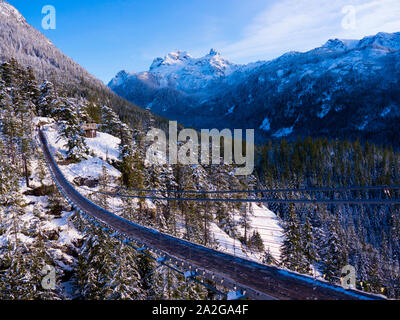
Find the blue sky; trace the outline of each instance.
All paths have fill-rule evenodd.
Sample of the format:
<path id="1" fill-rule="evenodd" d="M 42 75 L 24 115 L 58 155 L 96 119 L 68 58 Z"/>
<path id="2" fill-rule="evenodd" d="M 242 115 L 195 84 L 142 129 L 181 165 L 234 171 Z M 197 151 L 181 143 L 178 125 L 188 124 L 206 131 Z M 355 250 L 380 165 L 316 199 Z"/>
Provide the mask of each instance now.
<path id="1" fill-rule="evenodd" d="M 388 32 L 400 31 L 400 0 L 394 0 L 217 0 L 68 0 L 9 0 L 25 17 L 29 23 L 49 37 L 55 45 L 97 77 L 107 83 L 119 71 L 123 69 L 136 72 L 148 70 L 153 59 L 175 50 L 185 50 L 196 56 L 201 56 L 209 52 L 210 48 L 216 48 L 223 56 L 236 63 L 245 63 L 261 60 L 269 60 L 291 50 L 305 51 L 321 45 L 331 38 L 357 39 L 383 31 Z M 44 5 L 52 5 L 56 8 L 57 30 L 42 30 L 41 23 L 44 16 L 41 12 Z"/>

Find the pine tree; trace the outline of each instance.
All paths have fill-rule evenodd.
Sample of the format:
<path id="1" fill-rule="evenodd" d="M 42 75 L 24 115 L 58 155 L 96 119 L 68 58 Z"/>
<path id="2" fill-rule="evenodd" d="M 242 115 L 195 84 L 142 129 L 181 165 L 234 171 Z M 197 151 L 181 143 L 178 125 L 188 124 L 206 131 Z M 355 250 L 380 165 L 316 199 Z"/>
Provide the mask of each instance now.
<path id="1" fill-rule="evenodd" d="M 107 193 L 108 190 L 107 190 L 110 183 L 110 179 L 109 174 L 108 174 L 106 165 L 103 162 L 102 169 L 102 174 L 99 178 L 99 187 L 100 185 L 99 191 L 100 193 L 95 194 L 95 202 L 101 207 L 106 210 L 110 209 L 108 202 L 108 196 L 104 194 Z"/>
<path id="2" fill-rule="evenodd" d="M 116 136 L 120 135 L 120 129 L 122 125 L 122 124 L 118 116 L 112 109 L 107 106 L 103 106 L 101 109 L 102 116 L 101 117 L 102 125 L 102 129 L 104 132 L 114 136 Z"/>
<path id="3" fill-rule="evenodd" d="M 110 283 L 110 285 L 112 292 L 108 299 L 117 300 L 127 300 L 138 299 L 141 293 L 140 288 L 139 278 L 140 276 L 136 268 L 134 254 L 130 248 L 121 245 L 116 244 L 116 249 L 115 253 L 116 261 L 113 262 L 114 267 L 113 274 L 114 275 Z"/>
<path id="4" fill-rule="evenodd" d="M 341 240 L 339 222 L 336 217 L 329 222 L 327 233 L 327 238 L 325 241 L 322 251 L 321 257 L 323 261 L 323 273 L 326 280 L 337 283 L 340 277 L 340 273 L 342 268 L 347 265 L 347 255 L 346 250 Z"/>
<path id="5" fill-rule="evenodd" d="M 67 159 L 76 162 L 86 159 L 88 154 L 89 154 L 89 150 L 86 144 L 83 131 L 81 125 L 75 106 L 69 104 L 65 107 L 69 117 L 66 121 L 63 121 L 59 129 L 60 138 L 64 138 L 67 142 L 65 146 L 67 149 Z"/>
<path id="6" fill-rule="evenodd" d="M 303 235 L 303 245 L 304 255 L 307 262 L 308 266 L 313 265 L 317 262 L 318 253 L 317 252 L 317 247 L 315 241 L 311 224 L 308 218 L 307 217 Z M 308 273 L 309 272 L 311 271 L 309 267 L 308 268 L 306 267 Z"/>
<path id="7" fill-rule="evenodd" d="M 309 266 L 303 252 L 302 242 L 300 230 L 300 222 L 296 213 L 294 205 L 290 205 L 289 211 L 289 215 L 284 225 L 284 241 L 281 254 L 282 258 L 282 265 L 287 268 L 294 271 L 307 273 Z"/>
<path id="8" fill-rule="evenodd" d="M 268 247 L 266 252 L 265 250 L 264 256 L 262 260 L 263 263 L 267 265 L 269 265 L 278 266 L 279 264 L 277 260 L 275 259 L 271 253 L 269 248 Z"/>
<path id="9" fill-rule="evenodd" d="M 113 271 L 113 242 L 99 227 L 92 225 L 85 229 L 88 237 L 81 250 L 77 268 L 78 274 L 78 284 L 80 287 L 81 294 L 85 299 L 94 300 L 103 300 L 113 295 L 113 291 L 110 284 L 114 276 Z"/>
<path id="10" fill-rule="evenodd" d="M 37 104 L 38 108 L 38 115 L 45 117 L 55 116 L 59 122 L 59 111 L 62 107 L 62 102 L 57 92 L 54 87 L 53 83 L 49 82 L 50 81 L 45 81 L 40 88 L 40 93 Z"/>
<path id="11" fill-rule="evenodd" d="M 142 172 L 144 165 L 142 161 L 140 156 L 139 145 L 137 144 L 135 152 L 133 149 L 132 132 L 126 127 L 121 125 L 120 130 L 120 136 L 121 142 L 119 146 L 121 166 L 122 179 L 124 187 L 130 188 L 143 189 L 144 184 Z"/>

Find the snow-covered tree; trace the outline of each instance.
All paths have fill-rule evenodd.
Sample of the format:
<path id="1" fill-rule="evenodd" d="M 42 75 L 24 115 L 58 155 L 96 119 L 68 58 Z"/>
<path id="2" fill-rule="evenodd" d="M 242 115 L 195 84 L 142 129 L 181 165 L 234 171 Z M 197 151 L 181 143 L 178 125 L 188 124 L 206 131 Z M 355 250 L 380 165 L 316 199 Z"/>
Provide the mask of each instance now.
<path id="1" fill-rule="evenodd" d="M 109 107 L 104 105 L 101 109 L 102 117 L 101 116 L 102 126 L 102 130 L 106 133 L 116 136 L 119 136 L 122 125 L 122 124 L 117 114 Z M 127 128 L 123 128 L 123 130 L 126 129 Z"/>
<path id="2" fill-rule="evenodd" d="M 339 222 L 337 218 L 333 218 L 329 223 L 327 232 L 327 236 L 324 244 L 321 251 L 323 258 L 323 272 L 324 276 L 328 281 L 337 282 L 339 281 L 341 269 L 348 264 L 347 255 L 346 249 L 343 243 L 343 237 L 341 237 L 340 228 Z"/>
<path id="3" fill-rule="evenodd" d="M 40 116 L 47 117 L 54 116 L 57 121 L 59 121 L 60 113 L 63 104 L 60 98 L 58 93 L 55 89 L 53 83 L 46 80 L 40 87 L 40 95 L 38 101 L 38 112 Z"/>
<path id="4" fill-rule="evenodd" d="M 65 108 L 69 114 L 69 118 L 61 123 L 59 130 L 59 135 L 67 141 L 66 145 L 67 151 L 67 159 L 77 162 L 87 158 L 89 151 L 85 141 L 84 133 L 81 126 L 76 108 L 77 107 L 69 103 Z"/>
<path id="5" fill-rule="evenodd" d="M 308 272 L 309 265 L 304 254 L 302 243 L 301 235 L 300 222 L 297 214 L 294 205 L 290 205 L 289 209 L 288 216 L 284 224 L 284 241 L 281 254 L 282 258 L 282 265 L 287 268 L 295 271 L 302 272 Z"/>

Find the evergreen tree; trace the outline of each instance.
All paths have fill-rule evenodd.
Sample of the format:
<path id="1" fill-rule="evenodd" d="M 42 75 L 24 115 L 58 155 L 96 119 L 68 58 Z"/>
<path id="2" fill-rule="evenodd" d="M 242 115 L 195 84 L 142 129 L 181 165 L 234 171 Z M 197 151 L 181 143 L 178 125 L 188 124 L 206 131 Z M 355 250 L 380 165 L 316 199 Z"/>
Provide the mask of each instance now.
<path id="1" fill-rule="evenodd" d="M 118 136 L 120 135 L 120 131 L 122 124 L 118 116 L 112 109 L 107 106 L 103 106 L 101 109 L 102 117 L 101 116 L 102 125 L 102 129 L 104 132 L 114 136 Z"/>
<path id="2" fill-rule="evenodd" d="M 54 87 L 53 83 L 49 82 L 50 81 L 45 81 L 40 88 L 40 93 L 37 104 L 38 108 L 38 115 L 45 117 L 49 117 L 55 115 L 57 120 L 59 121 L 59 116 L 58 118 L 59 111 L 62 107 L 62 102 L 57 92 Z"/>
<path id="3" fill-rule="evenodd" d="M 89 150 L 86 144 L 83 131 L 79 119 L 76 108 L 70 104 L 65 107 L 69 116 L 68 120 L 63 121 L 61 125 L 59 130 L 60 138 L 64 138 L 67 142 L 65 146 L 67 149 L 67 159 L 76 162 L 86 159 L 88 154 L 89 154 Z"/>
<path id="4" fill-rule="evenodd" d="M 290 205 L 288 214 L 289 215 L 284 225 L 284 238 L 285 238 L 281 252 L 282 260 L 282 265 L 287 268 L 295 271 L 308 273 L 309 269 L 309 265 L 304 254 L 303 244 L 302 242 L 300 228 L 300 222 L 296 213 L 294 205 Z"/>
<path id="5" fill-rule="evenodd" d="M 329 222 L 327 233 L 327 238 L 325 242 L 322 250 L 323 256 L 323 273 L 326 280 L 337 283 L 340 277 L 340 273 L 342 268 L 347 265 L 347 255 L 346 250 L 341 239 L 339 222 L 336 217 Z"/>

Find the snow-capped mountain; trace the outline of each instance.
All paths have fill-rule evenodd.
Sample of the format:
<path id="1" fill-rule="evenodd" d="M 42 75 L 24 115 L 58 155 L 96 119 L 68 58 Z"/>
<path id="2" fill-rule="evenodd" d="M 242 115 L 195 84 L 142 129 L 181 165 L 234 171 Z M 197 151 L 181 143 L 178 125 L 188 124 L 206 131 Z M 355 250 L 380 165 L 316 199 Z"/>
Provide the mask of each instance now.
<path id="1" fill-rule="evenodd" d="M 211 54 L 196 60 L 186 53 L 174 53 L 155 60 L 149 72 L 138 74 L 121 73 L 110 82 L 110 87 L 118 94 L 165 117 L 176 119 L 185 125 L 201 128 L 213 127 L 248 128 L 256 128 L 259 142 L 269 138 L 306 136 L 304 135 L 353 138 L 357 136 L 373 140 L 380 143 L 400 143 L 399 139 L 393 133 L 400 116 L 400 93 L 398 89 L 400 72 L 400 33 L 380 33 L 360 40 L 347 40 L 335 39 L 327 41 L 323 46 L 305 53 L 290 52 L 274 60 L 242 66 L 235 65 L 228 62 L 212 50 Z M 208 68 L 218 61 L 220 68 Z"/>
<path id="2" fill-rule="evenodd" d="M 126 81 L 130 81 L 133 77 L 157 89 L 168 88 L 178 90 L 189 93 L 202 89 L 208 86 L 210 82 L 220 79 L 227 76 L 237 70 L 238 66 L 231 63 L 225 59 L 212 48 L 209 54 L 200 58 L 194 58 L 189 53 L 180 51 L 171 52 L 163 58 L 156 58 L 151 65 L 149 72 L 137 73 L 129 73 L 125 71 L 121 71 L 110 83 L 111 88 L 117 87 Z"/>
<path id="3" fill-rule="evenodd" d="M 138 73 L 130 73 L 126 71 L 119 72 L 115 78 L 109 83 L 109 87 L 115 92 L 121 96 L 126 98 L 130 101 L 134 101 L 142 107 L 150 109 L 158 114 L 182 112 L 188 108 L 197 106 L 199 102 L 209 98 L 214 92 L 215 88 L 226 78 L 241 67 L 230 62 L 224 58 L 216 50 L 211 49 L 209 53 L 203 57 L 195 58 L 187 52 L 177 51 L 169 53 L 163 58 L 156 58 L 151 65 L 149 71 Z"/>

